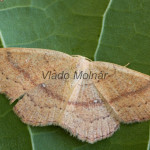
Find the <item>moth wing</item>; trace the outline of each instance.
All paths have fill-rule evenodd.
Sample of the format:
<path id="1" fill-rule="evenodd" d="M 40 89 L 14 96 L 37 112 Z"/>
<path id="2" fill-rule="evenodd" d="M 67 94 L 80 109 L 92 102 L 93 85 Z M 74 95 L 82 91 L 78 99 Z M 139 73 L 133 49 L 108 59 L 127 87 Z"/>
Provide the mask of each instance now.
<path id="1" fill-rule="evenodd" d="M 26 93 L 22 99 L 17 102 L 13 109 L 15 113 L 19 116 L 24 123 L 35 126 L 43 126 L 52 124 L 56 124 L 58 123 L 58 119 L 65 107 L 66 102 L 66 95 L 64 94 L 67 87 L 67 82 L 64 80 L 57 80 L 59 81 L 53 80 L 49 80 L 51 81 L 46 81 L 43 87 L 43 84 L 40 84 L 32 89 Z"/>
<path id="2" fill-rule="evenodd" d="M 64 113 L 62 114 L 61 121 L 61 126 L 62 126 L 70 131 L 75 136 L 76 136 L 83 141 L 86 141 L 90 143 L 93 143 L 111 136 L 119 127 L 120 123 L 115 115 L 113 111 L 105 101 L 100 97 L 99 92 L 91 80 L 89 80 L 83 79 L 78 82 L 73 90 L 71 95 L 66 106 Z"/>
<path id="3" fill-rule="evenodd" d="M 98 79 L 94 81 L 95 85 L 97 88 L 100 94 L 103 98 L 109 105 L 114 111 L 120 120 L 121 121 L 127 123 L 134 122 L 138 122 L 150 119 L 150 76 L 132 70 L 115 64 L 103 62 L 93 62 L 90 64 L 90 68 L 92 72 L 102 73 L 101 76 L 103 73 L 103 78 Z M 105 78 L 104 80 L 104 76 L 105 72 L 107 74 Z"/>
<path id="4" fill-rule="evenodd" d="M 70 56 L 66 54 L 59 52 L 51 50 L 40 49 L 20 48 L 1 48 L 0 51 L 0 93 L 5 93 L 12 101 L 12 102 L 26 92 L 39 84 L 43 83 L 49 76 L 48 72 L 50 71 L 55 72 L 61 72 L 65 70 L 70 67 L 73 62 L 74 64 L 73 58 Z M 43 78 L 46 77 L 46 79 Z"/>
<path id="5" fill-rule="evenodd" d="M 68 130 L 72 134 L 82 140 L 92 143 L 110 136 L 117 130 L 119 126 L 119 122 L 114 114 L 112 109 L 102 100 L 97 89 L 94 85 L 90 80 L 81 80 L 83 79 L 77 80 L 72 79 L 68 80 L 50 80 L 45 83 L 45 86 L 39 85 L 35 88 L 27 93 L 16 105 L 14 108 L 15 113 L 21 118 L 23 122 L 35 126 L 43 126 L 47 125 L 54 124 L 58 125 Z"/>

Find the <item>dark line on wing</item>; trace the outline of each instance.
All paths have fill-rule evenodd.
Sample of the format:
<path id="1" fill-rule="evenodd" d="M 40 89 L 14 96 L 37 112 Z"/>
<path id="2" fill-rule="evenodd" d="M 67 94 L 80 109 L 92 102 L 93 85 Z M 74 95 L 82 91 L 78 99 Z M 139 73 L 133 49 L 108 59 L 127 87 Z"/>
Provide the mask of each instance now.
<path id="1" fill-rule="evenodd" d="M 35 80 L 32 80 L 29 73 L 28 73 L 23 69 L 19 66 L 17 65 L 19 64 L 14 63 L 11 58 L 11 52 L 7 51 L 7 57 L 6 58 L 13 68 L 20 72 L 21 73 L 22 73 L 25 79 L 30 79 L 29 82 L 30 80 L 33 85 L 36 85 L 34 81 Z"/>
<path id="2" fill-rule="evenodd" d="M 138 89 L 138 90 L 125 93 L 121 94 L 121 95 L 116 97 L 116 98 L 111 99 L 109 103 L 112 103 L 118 101 L 120 98 L 129 96 L 137 94 L 142 92 L 148 89 L 150 85 L 150 81 L 147 82 L 149 83 L 145 86 Z"/>

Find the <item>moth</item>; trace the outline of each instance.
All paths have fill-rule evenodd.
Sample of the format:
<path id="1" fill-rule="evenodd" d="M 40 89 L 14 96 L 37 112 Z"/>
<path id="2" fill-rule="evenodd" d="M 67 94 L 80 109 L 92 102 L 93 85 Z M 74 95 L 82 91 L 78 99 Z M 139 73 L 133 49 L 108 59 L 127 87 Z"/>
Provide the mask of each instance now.
<path id="1" fill-rule="evenodd" d="M 0 48 L 0 93 L 5 93 L 11 101 L 12 103 L 23 94 L 23 98 L 16 103 L 13 109 L 15 113 L 19 116 L 24 123 L 34 126 L 46 126 L 54 124 L 66 129 L 73 135 L 79 139 L 91 143 L 104 139 L 113 135 L 113 134 L 119 127 L 121 122 L 125 123 L 129 123 L 145 121 L 150 119 L 150 76 L 141 73 L 116 64 L 98 61 L 91 61 L 85 57 L 79 56 L 72 56 L 58 51 L 41 49 L 21 48 Z M 74 78 L 75 71 L 78 75 L 82 72 L 88 75 L 91 73 L 97 74 L 97 75 L 101 73 L 106 74 L 105 78 Z M 50 71 L 57 74 L 64 72 L 68 74 L 68 78 L 53 79 L 43 78 L 43 72 L 45 76 Z"/>

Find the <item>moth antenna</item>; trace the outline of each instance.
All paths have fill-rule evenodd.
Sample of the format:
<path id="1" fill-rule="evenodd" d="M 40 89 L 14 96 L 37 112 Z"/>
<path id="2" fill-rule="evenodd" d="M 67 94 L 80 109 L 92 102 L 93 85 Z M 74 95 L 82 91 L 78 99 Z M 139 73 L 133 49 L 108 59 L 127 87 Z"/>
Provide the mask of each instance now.
<path id="1" fill-rule="evenodd" d="M 131 63 L 127 63 L 124 67 L 128 67 L 130 64 Z"/>

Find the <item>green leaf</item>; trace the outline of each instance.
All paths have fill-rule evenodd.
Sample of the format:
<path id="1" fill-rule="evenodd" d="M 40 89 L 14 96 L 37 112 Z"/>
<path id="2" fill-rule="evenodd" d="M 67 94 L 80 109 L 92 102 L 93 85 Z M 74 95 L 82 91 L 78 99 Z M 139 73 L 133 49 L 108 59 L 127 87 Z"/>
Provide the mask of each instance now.
<path id="1" fill-rule="evenodd" d="M 138 0 L 111 0 L 107 9 L 104 16 L 102 30 L 99 40 L 97 48 L 95 54 L 95 60 L 98 60 L 110 62 L 118 64 L 123 65 L 130 63 L 129 68 L 145 73 L 150 75 L 150 49 L 149 51 L 150 43 L 150 35 L 149 37 L 150 30 L 149 25 L 150 27 L 150 16 L 148 15 L 150 12 L 150 1 Z M 131 126 L 135 126 L 135 130 L 131 131 L 132 135 L 129 136 L 133 139 L 140 139 L 136 143 L 132 142 L 128 149 L 150 149 L 150 123 L 146 122 L 148 123 L 144 123 L 133 125 Z M 129 135 L 128 131 L 124 136 L 120 135 L 121 141 Z M 139 130 L 141 130 L 142 132 L 138 135 L 138 126 L 140 127 Z M 131 127 L 126 126 L 123 130 L 127 130 Z M 126 144 L 130 143 L 129 140 Z M 144 137 L 146 139 L 143 141 Z"/>
<path id="2" fill-rule="evenodd" d="M 5 43 L 4 45 L 8 47 L 35 47 L 40 48 L 53 49 L 65 52 L 71 54 L 79 54 L 84 55 L 92 59 L 97 45 L 97 41 L 100 34 L 101 27 L 102 21 L 102 16 L 107 6 L 109 0 L 93 0 L 95 1 L 87 0 L 31 0 L 33 1 L 27 0 L 3 0 L 5 1 L 0 3 L 0 30 L 3 37 Z"/>
<path id="3" fill-rule="evenodd" d="M 32 147 L 31 148 L 31 143 L 30 136 L 28 132 L 27 126 L 24 125 L 20 120 L 12 111 L 12 106 L 9 105 L 9 101 L 6 99 L 4 95 L 0 95 L 0 150 L 28 150 L 26 149 L 30 150 Z"/>
<path id="4" fill-rule="evenodd" d="M 150 18 L 149 14 L 150 10 L 150 1 L 148 0 L 99 0 L 41 0 L 5 0 L 0 3 L 0 47 L 32 47 L 52 49 L 75 55 L 82 55 L 92 59 L 111 62 L 123 65 L 130 63 L 129 68 L 131 68 L 150 75 L 150 59 L 149 61 L 150 52 L 149 48 Z M 93 144 L 82 142 L 73 137 L 66 131 L 58 127 L 53 126 L 43 127 L 31 127 L 23 124 L 17 116 L 13 113 L 12 108 L 14 106 L 9 105 L 8 99 L 4 95 L 0 95 L 0 150 L 42 150 L 59 150 L 61 149 L 68 150 L 72 149 L 77 150 L 92 150 L 90 149 L 99 150 L 99 149 L 106 150 L 110 149 L 121 150 L 150 150 L 150 126 L 149 122 L 138 123 L 126 125 L 122 124 L 119 130 L 111 137 Z"/>

